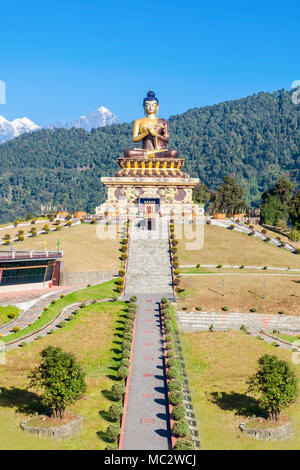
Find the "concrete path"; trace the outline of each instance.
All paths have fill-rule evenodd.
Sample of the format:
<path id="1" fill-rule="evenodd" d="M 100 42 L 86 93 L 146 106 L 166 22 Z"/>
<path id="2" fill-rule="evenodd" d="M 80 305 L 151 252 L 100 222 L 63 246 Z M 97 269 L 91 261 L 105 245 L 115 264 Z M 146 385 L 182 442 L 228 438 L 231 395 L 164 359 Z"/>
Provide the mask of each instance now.
<path id="1" fill-rule="evenodd" d="M 161 323 L 159 309 L 159 304 L 162 294 L 138 294 L 138 309 L 130 384 L 128 401 L 126 413 L 124 438 L 122 450 L 166 450 L 171 449 L 170 434 L 167 404 L 167 394 L 165 368 L 162 341 Z"/>
<path id="2" fill-rule="evenodd" d="M 49 293 L 47 296 L 43 296 L 36 301 L 33 305 L 20 315 L 17 319 L 7 323 L 0 326 L 0 332 L 3 337 L 11 334 L 14 326 L 18 326 L 21 330 L 35 321 L 43 311 L 44 307 L 49 306 L 52 300 L 58 300 L 63 293 L 65 295 L 80 289 L 84 286 L 72 286 L 66 287 L 62 289 L 61 288 Z"/>

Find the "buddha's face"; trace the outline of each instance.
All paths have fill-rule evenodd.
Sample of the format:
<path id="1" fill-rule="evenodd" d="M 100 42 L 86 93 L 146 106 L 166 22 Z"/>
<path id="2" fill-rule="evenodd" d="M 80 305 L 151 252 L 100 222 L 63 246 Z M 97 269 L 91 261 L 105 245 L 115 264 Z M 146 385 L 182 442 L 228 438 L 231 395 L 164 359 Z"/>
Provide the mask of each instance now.
<path id="1" fill-rule="evenodd" d="M 159 106 L 156 100 L 152 100 L 150 101 L 145 101 L 144 106 L 143 105 L 144 109 L 146 115 L 151 114 L 156 114 L 158 110 Z"/>

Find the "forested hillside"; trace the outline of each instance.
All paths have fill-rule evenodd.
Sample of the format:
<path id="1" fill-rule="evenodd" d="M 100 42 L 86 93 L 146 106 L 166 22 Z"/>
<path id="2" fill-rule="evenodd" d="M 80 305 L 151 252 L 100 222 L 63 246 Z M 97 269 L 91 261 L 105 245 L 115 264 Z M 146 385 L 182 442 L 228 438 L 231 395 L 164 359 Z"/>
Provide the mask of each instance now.
<path id="1" fill-rule="evenodd" d="M 300 183 L 300 106 L 292 103 L 290 93 L 283 90 L 275 93 L 262 93 L 238 100 L 225 102 L 212 106 L 192 109 L 180 115 L 170 117 L 171 140 L 168 147 L 175 147 L 186 160 L 185 170 L 192 176 L 197 177 L 211 189 L 215 189 L 223 180 L 225 175 L 234 175 L 245 190 L 248 203 L 259 203 L 261 193 L 273 185 L 281 174 L 288 173 L 298 188 Z M 86 209 L 90 212 L 105 199 L 105 189 L 98 178 L 102 176 L 112 176 L 117 169 L 116 158 L 126 147 L 131 147 L 132 124 L 125 123 L 95 129 L 90 132 L 80 129 L 70 129 L 44 130 L 24 135 L 0 145 L 0 221 L 7 221 L 26 214 L 39 212 L 40 205 L 49 203 L 70 209 Z"/>

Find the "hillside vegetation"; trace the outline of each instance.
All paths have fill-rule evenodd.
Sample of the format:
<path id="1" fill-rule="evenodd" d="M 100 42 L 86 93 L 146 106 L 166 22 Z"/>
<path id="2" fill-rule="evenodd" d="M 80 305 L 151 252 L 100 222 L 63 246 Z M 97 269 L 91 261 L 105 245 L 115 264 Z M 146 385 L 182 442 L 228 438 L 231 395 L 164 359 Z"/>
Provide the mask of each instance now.
<path id="1" fill-rule="evenodd" d="M 245 190 L 245 195 L 248 202 L 257 203 L 263 191 L 272 186 L 281 174 L 288 173 L 298 188 L 300 180 L 300 155 L 299 151 L 300 137 L 300 105 L 293 105 L 290 92 L 282 91 L 271 93 L 261 93 L 245 98 L 204 107 L 191 109 L 184 113 L 170 118 L 171 139 L 168 147 L 175 147 L 181 156 L 186 158 L 185 170 L 193 177 L 197 177 L 211 189 L 216 189 L 226 175 L 233 175 Z M 23 217 L 27 212 L 38 213 L 42 204 L 51 204 L 59 208 L 92 210 L 105 199 L 105 188 L 100 181 L 100 177 L 113 175 L 117 168 L 116 159 L 127 147 L 131 147 L 132 124 L 125 123 L 95 129 L 90 132 L 80 129 L 70 129 L 44 130 L 24 135 L 0 145 L 0 222 L 12 220 L 17 216 Z"/>

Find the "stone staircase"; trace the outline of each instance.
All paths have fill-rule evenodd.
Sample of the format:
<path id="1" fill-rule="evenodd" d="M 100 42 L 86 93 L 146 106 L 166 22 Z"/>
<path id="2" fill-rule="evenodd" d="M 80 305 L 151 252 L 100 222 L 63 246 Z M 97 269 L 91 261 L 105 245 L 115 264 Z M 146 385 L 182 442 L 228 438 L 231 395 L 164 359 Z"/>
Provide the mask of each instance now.
<path id="1" fill-rule="evenodd" d="M 233 313 L 229 312 L 217 313 L 213 312 L 209 313 L 200 311 L 198 312 L 187 312 L 179 311 L 177 314 L 179 329 L 187 331 L 208 331 L 210 326 L 213 325 L 216 330 L 226 330 L 230 329 L 238 331 L 243 324 L 249 331 L 258 332 L 262 330 L 269 331 L 278 330 L 283 333 L 286 332 L 300 332 L 300 318 L 296 316 L 288 315 L 249 313 Z"/>
<path id="2" fill-rule="evenodd" d="M 132 295 L 151 293 L 152 294 L 160 294 L 169 298 L 173 299 L 172 277 L 170 260 L 169 243 L 168 220 L 164 218 L 156 218 L 155 219 L 155 230 L 144 230 L 142 218 L 133 219 L 130 225 L 130 237 L 128 262 L 126 275 L 125 296 L 126 298 Z"/>

